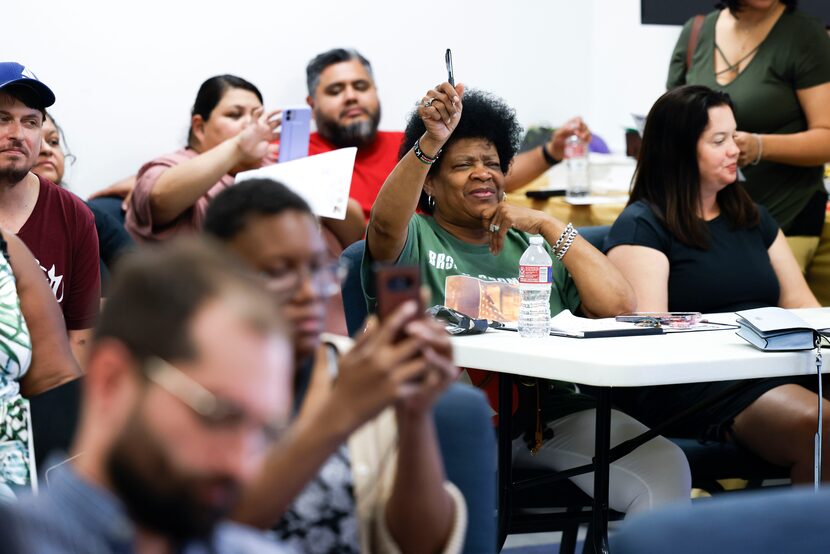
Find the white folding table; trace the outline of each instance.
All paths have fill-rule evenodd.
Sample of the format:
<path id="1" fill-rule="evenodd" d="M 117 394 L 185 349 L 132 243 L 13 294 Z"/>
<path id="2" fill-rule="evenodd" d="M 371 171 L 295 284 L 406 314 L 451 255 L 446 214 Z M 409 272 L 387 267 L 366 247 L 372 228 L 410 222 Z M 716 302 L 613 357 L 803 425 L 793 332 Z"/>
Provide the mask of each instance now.
<path id="1" fill-rule="evenodd" d="M 729 329 L 713 331 L 689 332 L 658 335 L 581 339 L 554 336 L 532 339 L 522 338 L 516 332 L 491 330 L 482 335 L 453 337 L 455 361 L 460 367 L 480 369 L 506 374 L 558 380 L 597 387 L 597 415 L 594 469 L 594 492 L 593 521 L 594 545 L 598 552 L 607 552 L 608 491 L 611 397 L 612 388 L 760 378 L 790 375 L 814 375 L 816 371 L 814 351 L 770 353 L 757 350 Z M 504 532 L 506 521 L 502 500 L 510 491 L 510 472 L 502 469 L 511 467 L 510 417 L 512 392 L 509 386 L 500 386 L 499 403 L 499 531 Z M 830 308 L 793 310 L 815 328 L 830 328 Z M 734 324 L 735 314 L 710 314 L 706 320 Z"/>

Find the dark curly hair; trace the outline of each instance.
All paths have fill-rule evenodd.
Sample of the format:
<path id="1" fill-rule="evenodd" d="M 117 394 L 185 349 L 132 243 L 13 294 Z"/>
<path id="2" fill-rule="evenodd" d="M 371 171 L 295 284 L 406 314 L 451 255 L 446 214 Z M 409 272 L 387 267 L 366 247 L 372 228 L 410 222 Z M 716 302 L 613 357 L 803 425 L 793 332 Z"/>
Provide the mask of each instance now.
<path id="1" fill-rule="evenodd" d="M 463 111 L 458 125 L 443 148 L 445 152 L 452 144 L 461 139 L 474 138 L 484 139 L 492 143 L 497 150 L 501 171 L 506 174 L 512 160 L 519 150 L 523 130 L 516 118 L 515 110 L 507 105 L 504 100 L 486 91 L 472 89 L 464 91 L 463 100 Z M 416 109 L 410 116 L 404 134 L 399 153 L 399 160 L 412 148 L 416 140 L 427 130 Z M 422 191 L 418 207 L 427 214 L 432 212 L 427 203 L 427 195 Z M 430 168 L 430 173 L 437 172 L 442 162 L 440 157 Z"/>

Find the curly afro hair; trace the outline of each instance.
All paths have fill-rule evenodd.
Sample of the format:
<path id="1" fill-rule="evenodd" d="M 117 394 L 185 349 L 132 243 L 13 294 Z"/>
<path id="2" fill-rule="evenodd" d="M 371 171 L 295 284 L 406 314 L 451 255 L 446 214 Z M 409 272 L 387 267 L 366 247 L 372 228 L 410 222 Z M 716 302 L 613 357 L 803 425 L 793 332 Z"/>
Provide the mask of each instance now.
<path id="1" fill-rule="evenodd" d="M 463 111 L 458 125 L 443 148 L 444 151 L 456 141 L 469 138 L 484 139 L 492 143 L 497 151 L 502 172 L 506 174 L 512 160 L 519 150 L 523 130 L 516 119 L 515 110 L 508 106 L 504 100 L 488 92 L 469 88 L 463 95 Z M 410 116 L 404 133 L 404 137 L 399 153 L 400 160 L 412 147 L 416 140 L 427 130 L 416 109 Z M 422 191 L 418 207 L 425 213 L 433 212 L 427 204 L 427 195 Z M 437 172 L 442 162 L 440 157 L 430 168 L 430 173 Z"/>

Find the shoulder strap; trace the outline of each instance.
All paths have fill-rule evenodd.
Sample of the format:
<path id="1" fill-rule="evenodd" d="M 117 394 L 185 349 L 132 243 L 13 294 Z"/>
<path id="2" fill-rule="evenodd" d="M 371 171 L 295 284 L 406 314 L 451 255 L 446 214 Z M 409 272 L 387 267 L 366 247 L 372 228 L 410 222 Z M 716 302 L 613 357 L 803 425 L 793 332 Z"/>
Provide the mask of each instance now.
<path id="1" fill-rule="evenodd" d="M 699 14 L 695 16 L 692 26 L 687 47 L 686 56 L 686 61 L 685 66 L 687 71 L 690 68 L 694 52 L 697 46 L 699 35 L 705 19 L 704 15 Z"/>

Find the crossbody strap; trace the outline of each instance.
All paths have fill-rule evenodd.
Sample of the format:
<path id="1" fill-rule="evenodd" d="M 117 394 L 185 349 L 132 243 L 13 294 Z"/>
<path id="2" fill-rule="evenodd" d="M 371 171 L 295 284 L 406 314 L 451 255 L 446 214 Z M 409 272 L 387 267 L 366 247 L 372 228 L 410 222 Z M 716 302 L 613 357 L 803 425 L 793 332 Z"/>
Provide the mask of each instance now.
<path id="1" fill-rule="evenodd" d="M 687 47 L 685 68 L 687 72 L 691 66 L 691 65 L 694 52 L 697 46 L 700 32 L 706 16 L 700 14 L 695 16 L 692 26 Z"/>

